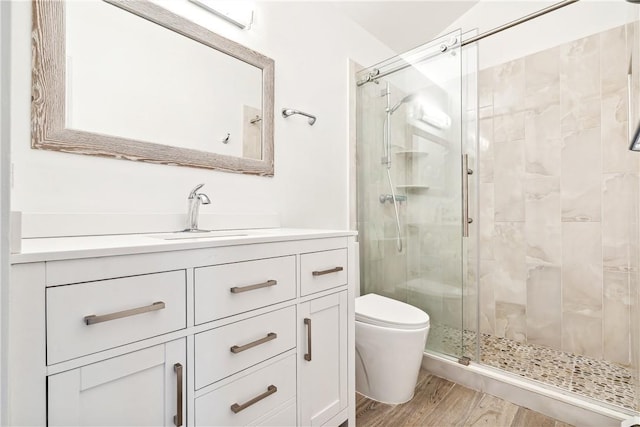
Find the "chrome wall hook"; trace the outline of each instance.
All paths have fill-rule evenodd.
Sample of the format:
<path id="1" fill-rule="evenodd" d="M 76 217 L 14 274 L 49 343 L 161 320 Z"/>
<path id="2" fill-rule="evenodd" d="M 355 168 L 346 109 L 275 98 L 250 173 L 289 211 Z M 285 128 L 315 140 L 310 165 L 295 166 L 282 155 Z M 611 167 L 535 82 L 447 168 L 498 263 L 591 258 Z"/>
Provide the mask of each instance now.
<path id="1" fill-rule="evenodd" d="M 302 115 L 308 117 L 308 121 L 309 125 L 314 125 L 317 119 L 316 116 L 297 110 L 284 108 L 282 110 L 282 115 L 285 119 L 286 118 L 292 115 L 297 115 L 295 114 Z"/>
<path id="2" fill-rule="evenodd" d="M 230 139 L 230 133 L 227 133 L 226 137 L 222 139 L 222 143 L 227 144 L 228 144 L 228 143 Z"/>

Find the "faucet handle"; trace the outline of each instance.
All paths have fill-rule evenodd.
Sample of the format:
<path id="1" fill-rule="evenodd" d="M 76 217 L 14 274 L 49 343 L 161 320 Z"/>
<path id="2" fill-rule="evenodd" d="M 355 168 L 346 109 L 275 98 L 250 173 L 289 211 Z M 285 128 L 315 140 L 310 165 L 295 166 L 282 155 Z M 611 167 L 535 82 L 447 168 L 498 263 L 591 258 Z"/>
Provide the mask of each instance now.
<path id="1" fill-rule="evenodd" d="M 206 184 L 202 183 L 198 185 L 189 193 L 188 199 L 192 199 L 196 197 L 196 192 Z"/>

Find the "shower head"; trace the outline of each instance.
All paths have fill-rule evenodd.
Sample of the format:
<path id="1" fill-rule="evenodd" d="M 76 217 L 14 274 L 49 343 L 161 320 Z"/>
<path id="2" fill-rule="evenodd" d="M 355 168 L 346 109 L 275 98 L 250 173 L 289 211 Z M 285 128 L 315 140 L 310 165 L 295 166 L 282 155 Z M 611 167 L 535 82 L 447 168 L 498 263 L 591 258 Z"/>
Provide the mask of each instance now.
<path id="1" fill-rule="evenodd" d="M 418 97 L 419 93 L 414 93 L 406 96 L 399 101 L 392 107 L 388 110 L 389 114 L 393 114 L 402 104 L 409 102 Z"/>

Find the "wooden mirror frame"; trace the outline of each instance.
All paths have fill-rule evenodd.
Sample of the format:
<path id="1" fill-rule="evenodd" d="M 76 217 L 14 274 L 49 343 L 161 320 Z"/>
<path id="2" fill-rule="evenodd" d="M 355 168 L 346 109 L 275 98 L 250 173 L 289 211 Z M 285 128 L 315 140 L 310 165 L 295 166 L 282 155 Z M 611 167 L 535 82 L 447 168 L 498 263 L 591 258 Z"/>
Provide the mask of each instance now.
<path id="1" fill-rule="evenodd" d="M 274 111 L 274 60 L 225 38 L 146 0 L 102 0 L 184 36 L 257 67 L 262 70 L 262 159 L 250 159 L 179 147 L 65 128 L 66 89 L 65 84 L 65 27 L 64 0 L 32 0 L 32 7 L 32 95 L 31 112 L 32 129 L 31 148 L 148 162 L 159 164 L 175 165 L 265 176 L 274 176 L 274 138 L 273 133 Z"/>

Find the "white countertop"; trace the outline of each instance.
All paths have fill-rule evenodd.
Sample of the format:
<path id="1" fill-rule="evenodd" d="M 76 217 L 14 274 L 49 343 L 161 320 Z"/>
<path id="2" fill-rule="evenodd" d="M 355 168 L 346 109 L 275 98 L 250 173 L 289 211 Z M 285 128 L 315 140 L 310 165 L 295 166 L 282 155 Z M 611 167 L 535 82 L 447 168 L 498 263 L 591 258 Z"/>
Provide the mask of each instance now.
<path id="1" fill-rule="evenodd" d="M 204 237 L 207 233 L 161 233 L 91 236 L 41 238 L 23 239 L 21 253 L 11 254 L 11 263 L 14 264 L 71 259 L 124 255 L 182 250 L 198 249 L 223 246 L 238 245 L 295 240 L 353 236 L 358 233 L 354 231 L 275 228 L 271 229 L 245 229 L 212 231 L 212 236 Z M 215 232 L 223 234 L 215 237 Z"/>

